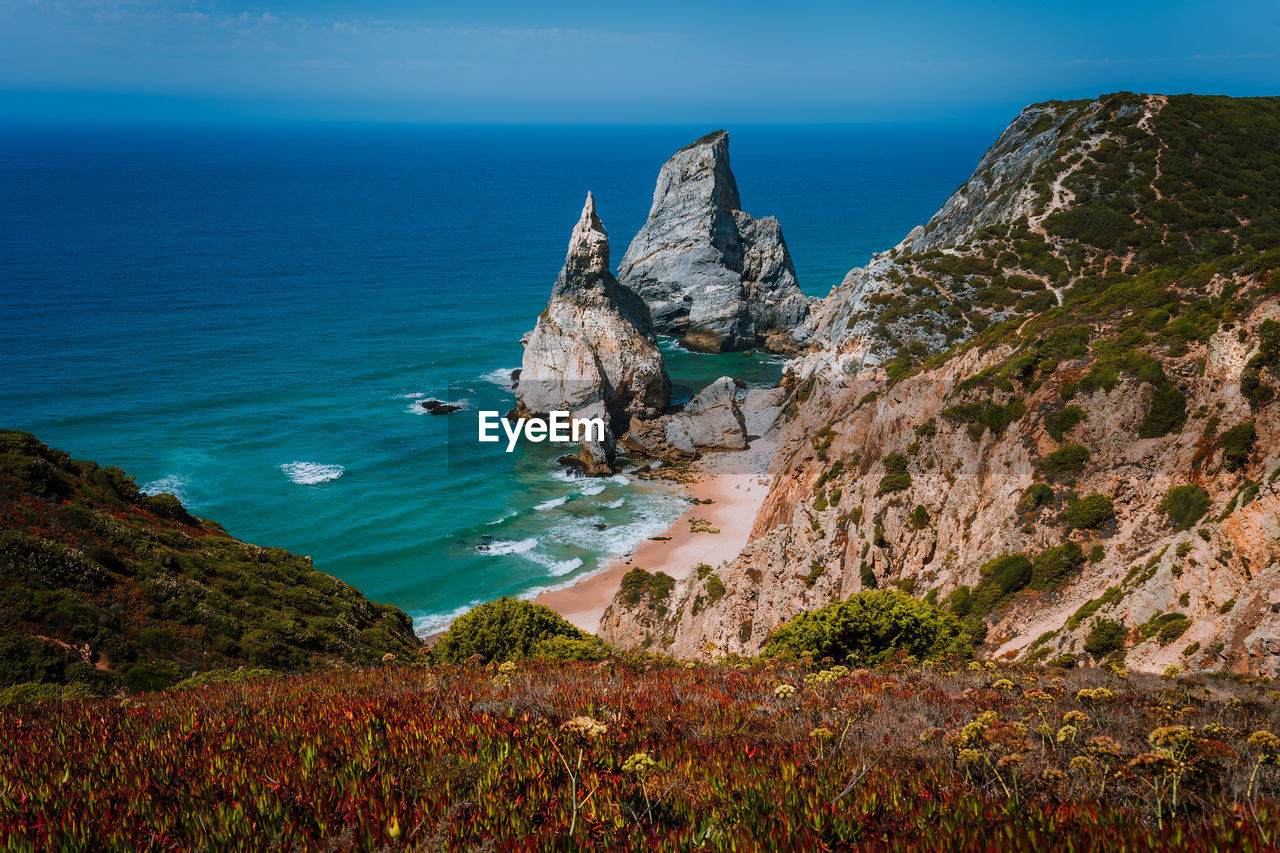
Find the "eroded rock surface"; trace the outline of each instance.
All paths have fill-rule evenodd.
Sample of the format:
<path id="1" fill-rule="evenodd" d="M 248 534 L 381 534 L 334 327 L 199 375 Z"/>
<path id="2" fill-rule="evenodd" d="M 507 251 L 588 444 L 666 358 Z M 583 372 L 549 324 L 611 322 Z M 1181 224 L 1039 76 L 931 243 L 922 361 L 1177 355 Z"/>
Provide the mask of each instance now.
<path id="1" fill-rule="evenodd" d="M 798 348 L 790 332 L 808 317 L 809 302 L 800 289 L 779 223 L 772 216 L 756 220 L 741 210 L 738 188 L 729 164 L 727 131 L 715 131 L 678 152 L 661 168 L 648 220 L 631 243 L 619 267 L 619 278 L 648 303 L 657 332 L 679 336 L 684 346 L 698 351 L 719 352 L 765 346 L 784 353 Z"/>
<path id="2" fill-rule="evenodd" d="M 670 386 L 645 302 L 610 273 L 608 237 L 589 192 L 579 221 L 573 230 L 565 262 L 553 288 L 549 304 L 523 342 L 525 349 L 516 384 L 517 416 L 544 415 L 553 411 L 569 411 L 576 417 L 605 416 L 611 429 L 607 441 L 583 448 L 583 460 L 589 470 L 602 473 L 613 464 L 613 436 L 634 417 L 646 419 L 661 415 L 669 403 Z"/>
<path id="3" fill-rule="evenodd" d="M 692 459 L 707 451 L 738 451 L 747 448 L 747 429 L 745 419 L 737 401 L 738 386 L 732 378 L 721 377 L 694 397 L 680 412 L 649 421 L 633 418 L 624 441 L 626 447 L 649 457 L 671 461 Z"/>

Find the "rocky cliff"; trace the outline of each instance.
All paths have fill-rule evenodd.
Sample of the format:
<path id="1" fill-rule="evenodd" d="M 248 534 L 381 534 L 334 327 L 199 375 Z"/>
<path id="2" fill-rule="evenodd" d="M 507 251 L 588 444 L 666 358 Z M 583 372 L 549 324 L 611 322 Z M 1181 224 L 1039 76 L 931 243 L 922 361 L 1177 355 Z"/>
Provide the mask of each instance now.
<path id="1" fill-rule="evenodd" d="M 714 353 L 765 346 L 780 352 L 797 348 L 791 333 L 808 315 L 808 302 L 797 285 L 794 267 L 776 218 L 754 219 L 741 210 L 737 185 L 729 164 L 728 132 L 717 130 L 676 153 L 661 168 L 648 220 L 630 245 L 619 267 L 619 278 L 648 303 L 658 332 L 678 336 L 687 348 Z"/>
<path id="2" fill-rule="evenodd" d="M 604 445 L 584 445 L 584 460 L 591 469 L 606 470 L 613 459 L 613 437 L 626 429 L 632 416 L 644 419 L 661 416 L 669 402 L 670 384 L 657 344 L 648 307 L 631 289 L 619 283 L 610 270 L 608 235 L 595 211 L 594 198 L 589 192 L 579 221 L 573 230 L 565 262 L 553 287 L 549 303 L 524 341 L 525 351 L 515 392 L 522 414 L 545 414 L 552 411 L 570 411 L 584 417 L 605 415 L 613 431 Z"/>
<path id="3" fill-rule="evenodd" d="M 664 602 L 612 603 L 600 632 L 612 644 L 660 648 L 686 658 L 757 652 L 772 629 L 794 614 L 871 587 L 895 586 L 953 611 L 982 639 L 982 655 L 1073 664 L 1126 659 L 1129 666 L 1280 673 L 1280 447 L 1274 389 L 1280 370 L 1280 156 L 1271 142 L 1280 131 L 1280 100 L 1117 95 L 1093 101 L 1036 104 L 1016 119 L 934 218 L 865 268 L 853 270 L 809 322 L 814 344 L 787 368 L 791 401 L 772 470 L 773 484 L 744 553 L 723 566 L 688 574 Z"/>

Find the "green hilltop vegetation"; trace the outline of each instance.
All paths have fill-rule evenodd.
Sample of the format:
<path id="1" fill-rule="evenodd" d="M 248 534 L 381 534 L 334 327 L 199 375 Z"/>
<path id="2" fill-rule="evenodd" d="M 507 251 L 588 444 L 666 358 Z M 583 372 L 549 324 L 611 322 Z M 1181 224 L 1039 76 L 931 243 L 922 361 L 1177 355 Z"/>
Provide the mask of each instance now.
<path id="1" fill-rule="evenodd" d="M 418 646 L 409 618 L 398 609 L 368 601 L 358 590 L 313 568 L 309 560 L 277 548 L 261 548 L 232 539 L 217 523 L 191 516 L 173 495 L 148 496 L 120 469 L 77 460 L 23 432 L 0 431 L 0 696 L 93 695 L 170 687 L 194 675 L 241 667 L 296 671 L 339 661 L 354 665 L 374 663 L 387 654 L 414 655 Z"/>
<path id="2" fill-rule="evenodd" d="M 1091 349 L 1102 356 L 1091 381 L 1108 388 L 1122 372 L 1160 383 L 1164 376 L 1135 350 L 1152 343 L 1174 358 L 1186 352 L 1189 342 L 1204 341 L 1254 296 L 1280 294 L 1280 147 L 1280 99 L 1174 95 L 1163 104 L 1132 93 L 1119 93 L 1094 101 L 1050 102 L 1029 107 L 997 146 L 1024 143 L 1049 153 L 1039 160 L 1023 158 L 1004 174 L 981 168 L 958 192 L 985 205 L 962 229 L 943 227 L 967 215 L 944 212 L 892 256 L 886 284 L 849 323 L 871 322 L 874 340 L 897 355 L 887 363 L 891 379 L 906 376 L 963 342 L 990 344 L 1021 328 L 1024 358 L 1011 369 L 1026 378 L 1043 363 L 1082 356 Z M 1167 418 L 1148 425 L 1146 438 L 1170 426 Z M 1112 321 L 1131 310 L 1129 321 L 1115 326 Z"/>

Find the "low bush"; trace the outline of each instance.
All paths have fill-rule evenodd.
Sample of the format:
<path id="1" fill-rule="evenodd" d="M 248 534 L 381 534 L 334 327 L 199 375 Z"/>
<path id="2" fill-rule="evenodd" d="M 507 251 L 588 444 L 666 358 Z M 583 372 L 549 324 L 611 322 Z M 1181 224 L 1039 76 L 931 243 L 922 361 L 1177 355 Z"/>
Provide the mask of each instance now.
<path id="1" fill-rule="evenodd" d="M 764 649 L 765 656 L 788 658 L 808 657 L 817 660 L 828 657 L 841 661 L 852 658 L 860 663 L 877 664 L 900 651 L 922 659 L 955 655 L 966 658 L 972 655 L 972 642 L 955 616 L 894 589 L 857 593 L 846 600 L 834 602 L 820 609 L 795 616 L 771 634 Z"/>
<path id="2" fill-rule="evenodd" d="M 1090 452 L 1085 446 L 1072 444 L 1064 446 L 1052 452 L 1039 462 L 1038 469 L 1047 481 L 1065 481 L 1073 479 L 1082 473 L 1090 460 Z"/>
<path id="3" fill-rule="evenodd" d="M 1100 660 L 1109 654 L 1123 648 L 1127 632 L 1123 624 L 1115 620 L 1103 619 L 1097 619 L 1083 644 L 1084 650 L 1090 654 L 1095 660 Z"/>
<path id="4" fill-rule="evenodd" d="M 1024 513 L 1031 513 L 1051 504 L 1054 498 L 1054 493 L 1051 487 L 1043 483 L 1033 483 L 1024 492 L 1017 506 L 1018 511 Z"/>
<path id="5" fill-rule="evenodd" d="M 1080 545 L 1072 540 L 1061 545 L 1044 550 L 1032 561 L 1032 571 L 1029 587 L 1034 590 L 1052 590 L 1061 586 L 1077 571 L 1084 565 L 1086 558 Z"/>
<path id="6" fill-rule="evenodd" d="M 905 455 L 897 453 L 889 453 L 883 460 L 885 472 L 877 491 L 877 496 L 904 491 L 912 485 L 912 481 L 908 468 L 909 460 Z"/>
<path id="7" fill-rule="evenodd" d="M 1171 488 L 1158 505 L 1158 510 L 1167 515 L 1177 530 L 1189 530 L 1207 511 L 1211 503 L 1211 497 L 1203 487 L 1195 484 L 1189 484 Z"/>
<path id="8" fill-rule="evenodd" d="M 1256 429 L 1254 423 L 1250 421 L 1245 421 L 1223 432 L 1220 437 L 1223 450 L 1223 462 L 1228 468 L 1239 469 L 1246 465 L 1256 443 Z"/>
<path id="9" fill-rule="evenodd" d="M 600 641 L 571 624 L 550 608 L 531 602 L 506 597 L 482 604 L 456 619 L 432 649 L 432 660 L 439 664 L 459 664 L 478 654 L 483 662 L 518 660 L 545 655 L 562 658 L 571 651 L 580 652 L 573 659 L 590 659 L 599 649 Z"/>
<path id="10" fill-rule="evenodd" d="M 1070 527 L 1084 529 L 1096 529 L 1114 517 L 1114 506 L 1112 500 L 1105 495 L 1094 493 L 1082 498 L 1071 500 L 1068 506 L 1060 515 L 1060 520 Z"/>

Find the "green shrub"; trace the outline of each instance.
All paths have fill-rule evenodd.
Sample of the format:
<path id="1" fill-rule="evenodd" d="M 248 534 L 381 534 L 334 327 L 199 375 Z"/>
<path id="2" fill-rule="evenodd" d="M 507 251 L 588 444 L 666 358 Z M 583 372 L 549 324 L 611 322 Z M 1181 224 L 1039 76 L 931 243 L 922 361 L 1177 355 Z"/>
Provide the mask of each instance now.
<path id="1" fill-rule="evenodd" d="M 1052 412 L 1045 416 L 1044 423 L 1046 430 L 1056 441 L 1063 441 L 1064 433 L 1084 420 L 1086 415 L 1084 410 L 1078 406 L 1070 405 Z"/>
<path id="2" fill-rule="evenodd" d="M 766 657 L 798 657 L 846 659 L 852 656 L 860 663 L 879 664 L 900 650 L 921 659 L 955 655 L 966 658 L 972 655 L 972 641 L 955 616 L 894 589 L 859 593 L 811 612 L 798 614 L 774 631 L 767 640 L 764 651 Z"/>
<path id="3" fill-rule="evenodd" d="M 567 661 L 597 661 L 609 656 L 613 650 L 596 637 L 591 635 L 574 637 L 558 634 L 539 641 L 533 647 L 528 657 Z"/>
<path id="4" fill-rule="evenodd" d="M 885 472 L 877 491 L 877 496 L 906 490 L 913 484 L 908 468 L 909 460 L 905 455 L 897 453 L 889 453 L 883 460 Z"/>
<path id="5" fill-rule="evenodd" d="M 1123 624 L 1115 620 L 1103 619 L 1097 619 L 1083 644 L 1084 650 L 1090 654 L 1095 660 L 1100 660 L 1107 655 L 1124 647 L 1127 632 Z"/>
<path id="6" fill-rule="evenodd" d="M 963 585 L 953 590 L 943 602 L 943 606 L 957 617 L 963 618 L 969 615 L 972 609 L 972 600 L 970 587 Z"/>
<path id="7" fill-rule="evenodd" d="M 975 440 L 979 440 L 986 429 L 990 429 L 995 436 L 1001 436 L 1007 428 L 1009 424 L 1021 417 L 1027 411 L 1022 399 L 1015 398 L 1006 404 L 1001 405 L 989 400 L 953 406 L 941 412 L 942 416 L 953 422 L 967 424 L 969 436 Z"/>
<path id="8" fill-rule="evenodd" d="M 1036 556 L 1032 564 L 1032 571 L 1029 587 L 1034 590 L 1051 590 L 1062 586 L 1085 562 L 1085 556 L 1081 547 L 1077 542 L 1070 541 L 1058 546 L 1049 548 Z"/>
<path id="9" fill-rule="evenodd" d="M 707 580 L 706 585 L 707 595 L 709 599 L 710 603 L 715 603 L 726 594 L 726 588 L 721 579 L 715 574 L 711 574 Z"/>
<path id="10" fill-rule="evenodd" d="M 1082 445 L 1066 445 L 1049 454 L 1039 463 L 1038 468 L 1043 476 L 1049 481 L 1064 481 L 1072 479 L 1080 475 L 1084 470 L 1090 459 L 1090 451 Z"/>
<path id="11" fill-rule="evenodd" d="M 1018 511 L 1024 513 L 1031 513 L 1052 503 L 1054 497 L 1054 493 L 1051 487 L 1043 483 L 1033 483 L 1024 492 L 1017 506 Z"/>
<path id="12" fill-rule="evenodd" d="M 1167 515 L 1177 530 L 1188 530 L 1206 513 L 1211 503 L 1210 494 L 1202 487 L 1194 483 L 1171 488 L 1158 505 L 1158 510 Z"/>
<path id="13" fill-rule="evenodd" d="M 929 520 L 929 516 L 926 508 L 922 505 L 917 505 L 910 515 L 909 522 L 910 526 L 914 529 L 919 530 L 928 526 Z"/>
<path id="14" fill-rule="evenodd" d="M 875 589 L 878 585 L 876 576 L 872 567 L 866 561 L 862 561 L 860 569 L 860 577 L 862 585 L 865 589 Z"/>
<path id="15" fill-rule="evenodd" d="M 458 664 L 475 655 L 480 655 L 484 662 L 518 660 L 533 656 L 541 646 L 558 637 L 579 641 L 590 641 L 594 638 L 572 625 L 550 608 L 531 602 L 506 597 L 482 604 L 456 619 L 432 649 L 432 659 L 438 664 Z"/>
<path id="16" fill-rule="evenodd" d="M 1250 421 L 1245 421 L 1220 434 L 1223 451 L 1223 461 L 1229 468 L 1236 469 L 1244 467 L 1247 463 L 1256 441 L 1256 429 L 1254 423 Z"/>
<path id="17" fill-rule="evenodd" d="M 1123 596 L 1120 587 L 1111 586 L 1102 595 L 1085 603 L 1067 620 L 1066 627 L 1070 630 L 1077 628 L 1082 622 L 1090 617 L 1101 608 L 1117 601 Z"/>
<path id="18" fill-rule="evenodd" d="M 1158 384 L 1147 413 L 1138 429 L 1139 437 L 1145 439 L 1159 437 L 1172 433 L 1180 432 L 1187 420 L 1186 398 L 1182 391 L 1171 382 L 1165 381 Z"/>
<path id="19" fill-rule="evenodd" d="M 1095 529 L 1114 517 L 1114 506 L 1112 500 L 1107 496 L 1095 493 L 1082 498 L 1071 500 L 1068 506 L 1060 515 L 1060 520 L 1070 527 L 1084 529 Z"/>
<path id="20" fill-rule="evenodd" d="M 619 595 L 622 600 L 632 606 L 639 605 L 647 596 L 654 604 L 664 602 L 674 587 L 675 580 L 662 572 L 650 573 L 639 567 L 630 570 L 622 579 Z"/>
<path id="21" fill-rule="evenodd" d="M 196 688 L 209 685 L 228 684 L 240 684 L 278 677 L 278 673 L 271 670 L 258 668 L 232 669 L 214 669 L 194 675 L 178 683 L 171 688 L 175 690 Z"/>
<path id="22" fill-rule="evenodd" d="M 981 616 L 1002 605 L 1030 582 L 1033 569 L 1031 561 L 1021 554 L 1011 554 L 995 558 L 983 564 L 979 569 L 983 579 L 972 591 L 970 615 Z"/>

